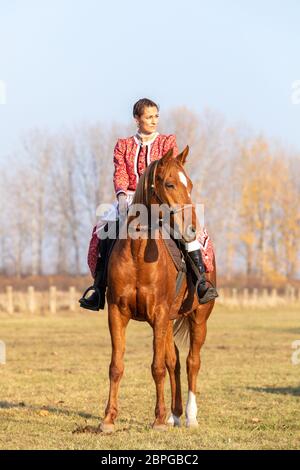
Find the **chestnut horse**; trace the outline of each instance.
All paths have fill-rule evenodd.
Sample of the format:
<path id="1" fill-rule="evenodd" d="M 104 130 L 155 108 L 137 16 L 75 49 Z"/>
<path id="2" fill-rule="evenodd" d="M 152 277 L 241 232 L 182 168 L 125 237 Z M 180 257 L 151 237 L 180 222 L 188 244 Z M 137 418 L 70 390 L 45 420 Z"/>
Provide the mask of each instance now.
<path id="1" fill-rule="evenodd" d="M 148 322 L 153 330 L 153 351 L 152 374 L 156 388 L 156 400 L 154 429 L 166 429 L 166 425 L 179 426 L 183 409 L 181 392 L 179 351 L 174 342 L 173 322 L 170 318 L 170 310 L 174 304 L 177 270 L 161 237 L 154 239 L 147 237 L 136 239 L 129 236 L 123 239 L 117 238 L 109 260 L 108 271 L 108 289 L 107 293 L 109 326 L 112 346 L 112 353 L 109 371 L 110 385 L 109 397 L 104 418 L 100 427 L 103 432 L 112 432 L 118 412 L 118 391 L 124 369 L 125 331 L 130 319 Z M 171 150 L 160 159 L 151 163 L 140 178 L 132 204 L 142 202 L 148 206 L 163 203 L 169 207 L 171 212 L 172 207 L 182 207 L 187 204 L 192 207 L 193 233 L 195 239 L 196 215 L 191 199 L 192 182 L 184 170 L 184 166 L 189 149 L 187 146 L 175 159 Z M 196 390 L 198 373 L 200 368 L 200 350 L 206 338 L 206 323 L 214 305 L 214 300 L 200 306 L 195 293 L 192 309 L 188 315 L 175 321 L 177 332 L 189 334 L 190 344 L 187 359 L 188 397 L 186 408 L 186 426 L 198 426 L 197 417 Z M 171 414 L 166 424 L 167 413 L 164 398 L 164 383 L 167 369 L 169 374 L 171 387 Z M 216 269 L 205 276 L 216 286 Z M 173 217 L 176 222 L 176 210 Z M 184 236 L 183 241 L 190 241 Z M 129 226 L 125 224 L 125 231 Z"/>

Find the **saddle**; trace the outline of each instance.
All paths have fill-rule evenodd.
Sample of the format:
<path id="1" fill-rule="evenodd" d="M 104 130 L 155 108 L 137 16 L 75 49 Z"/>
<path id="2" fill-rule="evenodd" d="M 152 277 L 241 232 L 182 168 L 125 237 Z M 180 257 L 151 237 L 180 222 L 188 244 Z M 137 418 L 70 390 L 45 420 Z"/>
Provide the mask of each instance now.
<path id="1" fill-rule="evenodd" d="M 165 237 L 163 240 L 169 254 L 177 270 L 175 297 L 171 307 L 169 317 L 171 321 L 187 315 L 196 308 L 199 304 L 191 273 L 187 268 L 187 261 L 185 253 L 181 250 L 179 241 L 172 238 L 167 239 Z"/>

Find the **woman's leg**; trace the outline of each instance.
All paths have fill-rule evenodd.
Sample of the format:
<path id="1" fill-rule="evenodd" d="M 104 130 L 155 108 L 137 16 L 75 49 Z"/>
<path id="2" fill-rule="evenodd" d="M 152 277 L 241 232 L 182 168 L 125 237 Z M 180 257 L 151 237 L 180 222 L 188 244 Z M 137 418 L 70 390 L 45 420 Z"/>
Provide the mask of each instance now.
<path id="1" fill-rule="evenodd" d="M 208 248 L 212 251 L 212 257 L 213 255 L 213 248 L 208 235 L 205 229 L 197 234 L 197 239 L 190 243 L 185 243 L 185 247 L 188 257 L 189 263 L 189 268 L 191 272 L 193 280 L 195 284 L 200 305 L 201 304 L 205 304 L 218 297 L 217 291 L 214 285 L 206 278 L 205 271 L 205 266 L 203 261 L 203 257 L 201 247 Z"/>
<path id="2" fill-rule="evenodd" d="M 109 239 L 104 239 L 102 240 L 98 240 L 99 246 L 99 255 L 97 259 L 94 276 L 94 281 L 93 285 L 88 288 L 85 292 L 82 297 L 79 301 L 81 307 L 87 309 L 97 311 L 100 309 L 104 309 L 105 305 L 106 281 L 106 269 L 107 259 L 108 243 Z M 90 291 L 94 291 L 90 297 L 86 298 L 86 296 Z"/>

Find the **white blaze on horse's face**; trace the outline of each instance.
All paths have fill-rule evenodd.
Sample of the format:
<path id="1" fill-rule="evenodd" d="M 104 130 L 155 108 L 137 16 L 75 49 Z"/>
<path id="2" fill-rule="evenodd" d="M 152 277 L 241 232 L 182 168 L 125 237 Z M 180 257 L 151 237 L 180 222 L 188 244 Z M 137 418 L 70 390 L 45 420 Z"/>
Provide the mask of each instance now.
<path id="1" fill-rule="evenodd" d="M 187 189 L 187 179 L 183 172 L 180 171 L 179 174 L 179 178 L 180 180 L 185 186 Z"/>
<path id="2" fill-rule="evenodd" d="M 182 183 L 183 183 L 186 188 L 188 187 L 188 184 L 187 179 L 183 172 L 180 171 L 179 174 L 179 178 Z M 189 196 L 190 198 L 190 194 L 189 191 L 187 191 Z"/>

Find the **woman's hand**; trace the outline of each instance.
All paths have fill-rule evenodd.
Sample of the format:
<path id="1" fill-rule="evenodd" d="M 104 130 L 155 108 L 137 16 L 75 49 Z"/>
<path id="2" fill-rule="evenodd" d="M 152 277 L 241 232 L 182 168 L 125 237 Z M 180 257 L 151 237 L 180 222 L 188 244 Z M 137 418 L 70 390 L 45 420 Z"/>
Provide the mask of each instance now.
<path id="1" fill-rule="evenodd" d="M 122 193 L 121 192 L 118 196 L 118 211 L 120 220 L 123 221 L 126 219 L 128 206 L 127 202 L 127 198 L 126 194 Z"/>

